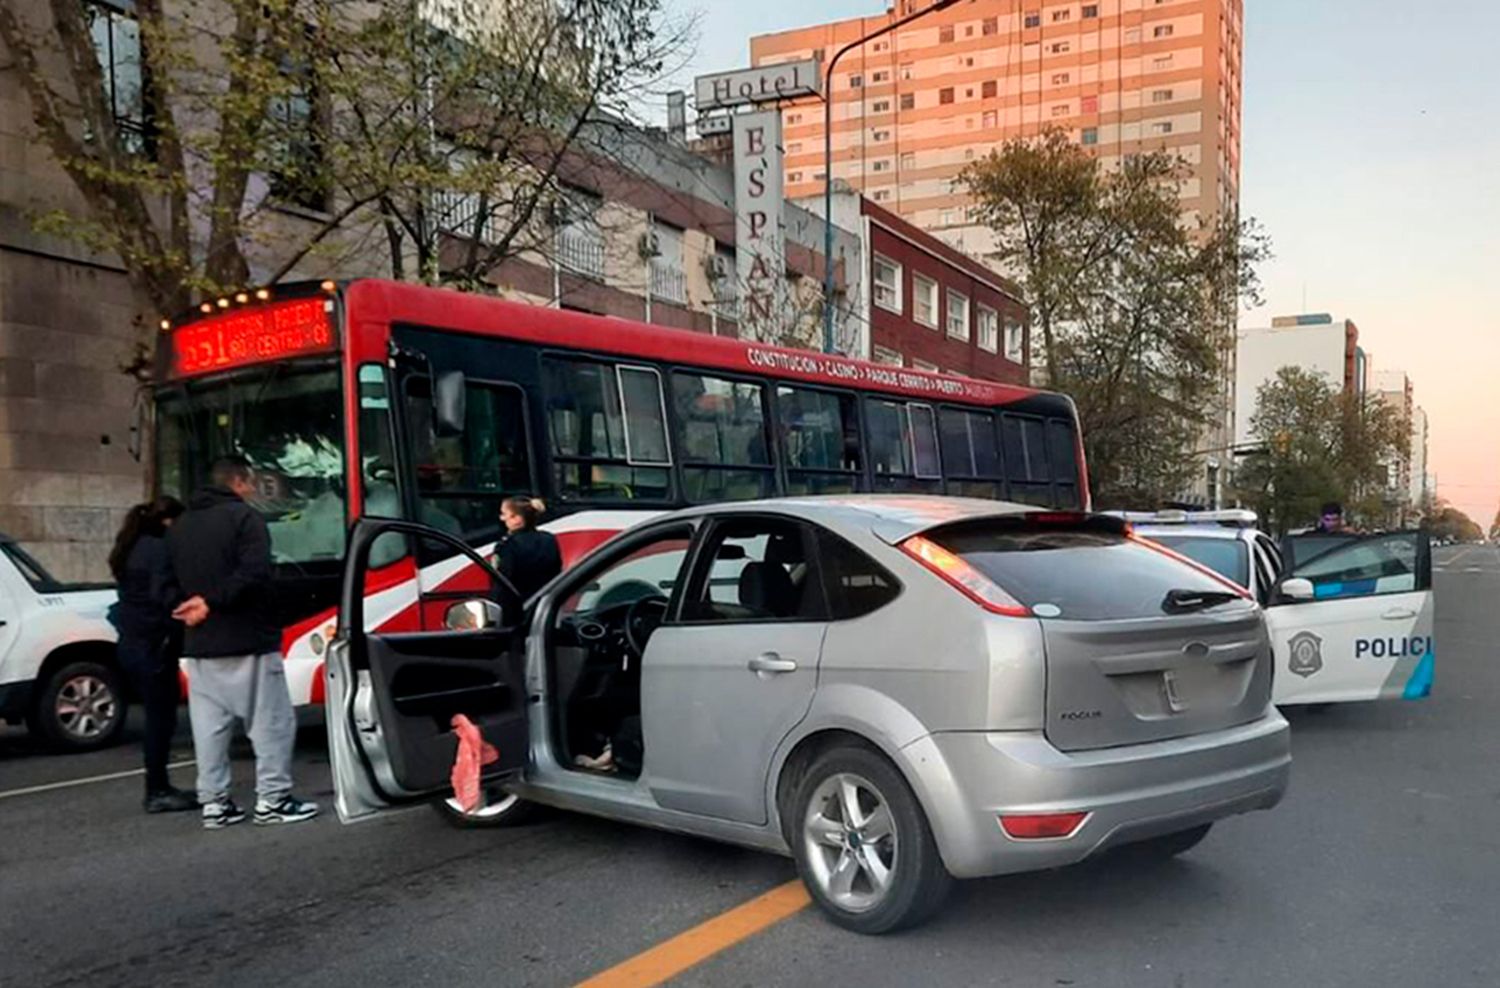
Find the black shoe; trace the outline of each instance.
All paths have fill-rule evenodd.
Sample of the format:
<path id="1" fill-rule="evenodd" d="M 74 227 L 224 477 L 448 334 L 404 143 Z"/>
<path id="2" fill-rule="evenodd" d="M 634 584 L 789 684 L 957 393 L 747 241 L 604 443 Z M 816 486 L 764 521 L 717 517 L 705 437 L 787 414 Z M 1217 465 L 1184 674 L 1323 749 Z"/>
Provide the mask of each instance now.
<path id="1" fill-rule="evenodd" d="M 199 804 L 195 795 L 186 791 L 170 787 L 169 788 L 147 794 L 143 801 L 143 807 L 148 814 L 191 811 L 198 808 Z"/>

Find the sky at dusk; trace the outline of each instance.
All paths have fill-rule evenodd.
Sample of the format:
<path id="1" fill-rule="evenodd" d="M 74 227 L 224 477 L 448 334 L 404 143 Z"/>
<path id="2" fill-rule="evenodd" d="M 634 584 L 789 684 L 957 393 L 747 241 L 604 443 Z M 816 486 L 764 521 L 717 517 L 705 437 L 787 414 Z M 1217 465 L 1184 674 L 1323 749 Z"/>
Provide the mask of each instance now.
<path id="1" fill-rule="evenodd" d="M 1242 324 L 1265 324 L 1274 313 L 1325 312 L 1355 320 L 1375 369 L 1404 368 L 1430 421 L 1430 469 L 1438 478 L 1439 492 L 1487 528 L 1500 504 L 1500 99 L 1500 64 L 1493 47 L 1500 34 L 1500 5 L 1450 0 L 1399 3 L 1378 0 L 1247 0 L 1241 208 L 1267 226 L 1277 257 L 1262 269 L 1267 305 L 1242 317 Z M 887 6 L 880 0 L 735 0 L 667 0 L 678 14 L 698 17 L 698 47 L 678 77 L 748 65 L 748 37 L 841 17 L 878 14 Z"/>

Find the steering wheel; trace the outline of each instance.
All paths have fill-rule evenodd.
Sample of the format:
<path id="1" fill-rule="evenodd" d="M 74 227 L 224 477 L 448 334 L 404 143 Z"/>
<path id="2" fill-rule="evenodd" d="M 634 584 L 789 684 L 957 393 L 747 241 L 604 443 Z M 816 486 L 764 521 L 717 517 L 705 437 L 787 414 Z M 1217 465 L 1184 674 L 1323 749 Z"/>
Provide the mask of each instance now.
<path id="1" fill-rule="evenodd" d="M 637 660 L 641 660 L 647 642 L 665 616 L 668 604 L 668 597 L 660 594 L 651 594 L 637 599 L 630 604 L 624 614 L 623 627 L 627 647 Z"/>

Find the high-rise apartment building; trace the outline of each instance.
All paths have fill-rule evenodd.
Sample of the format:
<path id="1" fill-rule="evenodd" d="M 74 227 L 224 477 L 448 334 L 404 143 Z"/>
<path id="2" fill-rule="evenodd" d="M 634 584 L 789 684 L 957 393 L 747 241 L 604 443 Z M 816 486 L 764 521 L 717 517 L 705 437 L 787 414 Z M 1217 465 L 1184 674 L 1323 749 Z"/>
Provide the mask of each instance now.
<path id="1" fill-rule="evenodd" d="M 1060 128 L 1109 164 L 1127 155 L 1165 149 L 1188 163 L 1181 195 L 1189 212 L 1210 220 L 1237 205 L 1240 161 L 1243 0 L 1100 0 L 1080 3 L 1049 0 L 971 0 L 936 12 L 843 56 L 833 75 L 833 173 L 885 208 L 973 253 L 985 254 L 991 246 L 989 231 L 970 221 L 967 197 L 954 181 L 965 166 L 1010 139 Z M 826 60 L 846 44 L 931 1 L 898 0 L 884 13 L 752 38 L 752 63 L 762 65 L 816 56 Z M 822 101 L 804 100 L 785 107 L 787 197 L 821 193 L 824 179 L 824 125 Z"/>

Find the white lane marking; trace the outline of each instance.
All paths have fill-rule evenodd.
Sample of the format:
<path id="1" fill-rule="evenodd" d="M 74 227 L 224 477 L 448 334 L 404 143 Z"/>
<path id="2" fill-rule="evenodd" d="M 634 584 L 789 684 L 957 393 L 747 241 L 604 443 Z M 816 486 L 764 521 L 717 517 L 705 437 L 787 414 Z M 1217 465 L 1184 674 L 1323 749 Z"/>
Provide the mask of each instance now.
<path id="1" fill-rule="evenodd" d="M 0 792 L 0 799 L 15 797 L 130 777 L 144 775 L 144 768 L 46 784 Z M 190 759 L 168 764 L 167 769 L 173 769 L 195 765 L 195 760 Z"/>

